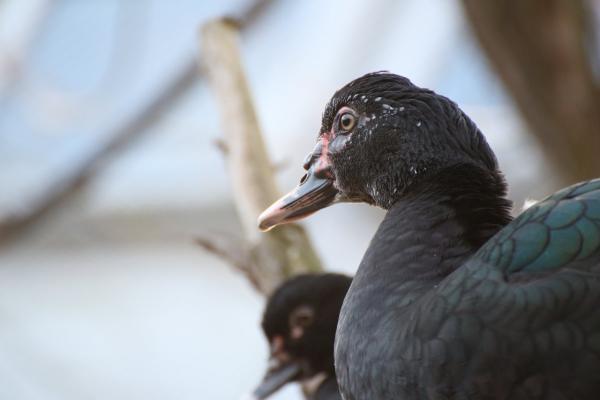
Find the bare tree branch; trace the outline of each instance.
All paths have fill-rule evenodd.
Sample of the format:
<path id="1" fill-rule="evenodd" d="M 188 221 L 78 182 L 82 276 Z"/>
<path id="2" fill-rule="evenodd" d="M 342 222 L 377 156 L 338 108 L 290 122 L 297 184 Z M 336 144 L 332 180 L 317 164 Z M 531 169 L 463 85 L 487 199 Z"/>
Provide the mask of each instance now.
<path id="1" fill-rule="evenodd" d="M 238 47 L 238 26 L 226 18 L 208 23 L 202 28 L 202 45 L 205 71 L 218 101 L 226 146 L 228 167 L 230 172 L 236 205 L 252 255 L 254 265 L 258 266 L 254 272 L 254 280 L 258 282 L 258 288 L 263 293 L 268 294 L 284 279 L 299 272 L 318 271 L 322 269 L 318 258 L 308 239 L 306 232 L 299 225 L 291 224 L 261 235 L 257 227 L 257 218 L 260 213 L 279 197 L 272 166 L 263 141 L 248 85 L 243 70 Z"/>
<path id="2" fill-rule="evenodd" d="M 228 161 L 233 189 L 236 199 L 242 199 L 235 203 L 247 238 L 252 242 L 258 242 L 260 233 L 257 228 L 256 220 L 261 211 L 267 208 L 278 196 L 275 179 L 271 171 L 271 167 L 253 106 L 251 97 L 243 71 L 237 47 L 237 28 L 222 20 L 203 26 L 203 45 L 204 63 L 209 80 L 217 96 L 226 145 L 228 149 Z"/>
<path id="3" fill-rule="evenodd" d="M 31 209 L 22 214 L 12 215 L 0 222 L 0 244 L 20 234 L 25 228 L 29 227 L 73 195 L 93 177 L 104 163 L 118 152 L 124 151 L 133 141 L 140 138 L 147 130 L 162 114 L 177 99 L 190 87 L 197 78 L 196 64 L 195 60 L 191 59 L 184 66 L 180 73 L 176 74 L 165 86 L 164 90 L 159 91 L 157 97 L 151 100 L 139 113 L 123 123 L 116 131 L 109 135 L 111 139 L 69 174 L 65 176 L 37 201 Z"/>
<path id="4" fill-rule="evenodd" d="M 479 41 L 491 62 L 545 151 L 563 174 L 562 179 L 568 183 L 600 176 L 600 88 L 593 74 L 590 59 L 593 55 L 589 45 L 595 38 L 591 31 L 593 27 L 590 23 L 588 5 L 584 0 L 534 0 L 512 1 L 482 0 L 463 0 L 464 8 Z"/>
<path id="5" fill-rule="evenodd" d="M 191 88 L 200 76 L 198 72 L 196 57 L 190 56 L 189 60 L 183 64 L 181 70 L 177 73 L 164 85 L 162 90 L 156 91 L 156 97 L 151 99 L 135 114 L 129 119 L 124 121 L 112 132 L 107 133 L 108 141 L 85 160 L 64 176 L 59 178 L 55 184 L 45 193 L 38 198 L 29 209 L 17 214 L 13 214 L 0 220 L 0 246 L 17 237 L 27 229 L 73 196 L 92 179 L 111 158 L 124 151 L 133 143 L 149 131 L 148 130 L 172 104 Z M 246 28 L 255 23 L 266 11 L 272 0 L 257 0 L 236 16 L 231 18 L 241 27 Z"/>

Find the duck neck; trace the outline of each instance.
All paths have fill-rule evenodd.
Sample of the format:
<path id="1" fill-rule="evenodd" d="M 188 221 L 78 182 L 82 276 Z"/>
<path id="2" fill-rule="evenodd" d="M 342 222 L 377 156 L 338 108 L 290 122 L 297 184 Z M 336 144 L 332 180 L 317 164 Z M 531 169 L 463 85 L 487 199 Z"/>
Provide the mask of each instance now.
<path id="1" fill-rule="evenodd" d="M 500 173 L 469 165 L 460 164 L 443 170 L 414 184 L 389 210 L 374 237 L 361 265 L 358 276 L 367 274 L 370 281 L 380 279 L 405 286 L 409 292 L 417 294 L 420 288 L 427 290 L 461 265 L 484 243 L 511 220 L 510 214 L 511 202 L 505 198 L 506 186 Z"/>

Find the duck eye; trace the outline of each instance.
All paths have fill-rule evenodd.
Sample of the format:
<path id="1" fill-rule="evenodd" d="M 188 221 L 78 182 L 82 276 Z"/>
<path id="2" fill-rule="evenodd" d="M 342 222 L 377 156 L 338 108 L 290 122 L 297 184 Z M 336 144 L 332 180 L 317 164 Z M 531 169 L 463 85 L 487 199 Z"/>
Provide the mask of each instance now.
<path id="1" fill-rule="evenodd" d="M 310 307 L 305 305 L 297 308 L 291 315 L 289 321 L 291 328 L 298 327 L 305 328 L 312 324 L 314 317 L 314 310 Z"/>
<path id="2" fill-rule="evenodd" d="M 342 114 L 339 120 L 339 124 L 341 129 L 345 131 L 349 131 L 355 126 L 356 120 L 355 116 L 353 114 L 349 113 L 346 113 Z"/>

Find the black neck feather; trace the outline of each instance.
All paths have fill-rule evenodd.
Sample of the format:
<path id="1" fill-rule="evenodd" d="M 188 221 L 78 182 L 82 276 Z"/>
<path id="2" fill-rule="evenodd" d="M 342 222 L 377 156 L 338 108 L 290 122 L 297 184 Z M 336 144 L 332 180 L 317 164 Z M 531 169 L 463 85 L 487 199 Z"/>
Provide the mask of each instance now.
<path id="1" fill-rule="evenodd" d="M 450 167 L 415 182 L 389 210 L 373 239 L 357 274 L 357 278 L 382 279 L 388 282 L 401 282 L 406 291 L 416 295 L 422 289 L 428 289 L 464 263 L 477 249 L 511 220 L 510 214 L 511 202 L 505 198 L 506 186 L 500 173 L 471 165 L 463 164 Z"/>
<path id="2" fill-rule="evenodd" d="M 506 198 L 507 186 L 501 173 L 497 170 L 493 171 L 469 164 L 458 164 L 444 169 L 439 172 L 416 183 L 406 191 L 408 195 L 398 203 L 405 204 L 425 197 L 430 201 L 438 204 L 441 208 L 447 207 L 454 212 L 452 218 L 464 228 L 464 239 L 477 249 L 502 228 L 512 220 L 511 214 L 512 202 Z"/>

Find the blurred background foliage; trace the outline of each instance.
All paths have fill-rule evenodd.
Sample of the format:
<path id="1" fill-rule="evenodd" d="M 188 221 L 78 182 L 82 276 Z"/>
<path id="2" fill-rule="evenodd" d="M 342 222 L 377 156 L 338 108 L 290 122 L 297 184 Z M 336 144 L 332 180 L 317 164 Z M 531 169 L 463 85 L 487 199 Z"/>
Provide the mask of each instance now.
<path id="1" fill-rule="evenodd" d="M 207 20 L 225 15 L 243 16 L 242 56 L 262 128 L 282 188 L 291 187 L 300 176 L 302 158 L 311 148 L 319 128 L 322 109 L 334 90 L 353 78 L 370 71 L 390 70 L 453 99 L 476 121 L 495 150 L 518 209 L 526 198 L 540 198 L 567 184 L 600 175 L 599 2 L 595 0 L 566 0 L 506 2 L 467 0 L 290 1 L 38 0 L 0 0 L 0 325 L 0 398 L 17 399 L 237 398 L 256 383 L 264 369 L 267 349 L 258 327 L 263 300 L 242 277 L 195 245 L 195 236 L 215 231 L 234 238 L 241 235 L 224 160 L 214 141 L 221 136 L 217 110 L 199 66 L 198 28 Z M 348 205 L 329 209 L 304 223 L 327 269 L 353 273 L 383 212 L 366 206 Z M 297 399 L 300 394 L 292 387 L 275 398 Z"/>

